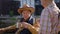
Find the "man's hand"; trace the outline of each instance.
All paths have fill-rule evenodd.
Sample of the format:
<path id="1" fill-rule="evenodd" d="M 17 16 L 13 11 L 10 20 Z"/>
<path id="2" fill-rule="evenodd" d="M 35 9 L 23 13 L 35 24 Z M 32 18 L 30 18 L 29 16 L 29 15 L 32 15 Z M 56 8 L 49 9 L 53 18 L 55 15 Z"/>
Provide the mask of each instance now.
<path id="1" fill-rule="evenodd" d="M 2 28 L 1 27 L 0 31 L 4 31 L 6 29 Z"/>
<path id="2" fill-rule="evenodd" d="M 5 29 L 4 28 L 0 28 L 0 34 L 4 33 L 5 31 Z"/>
<path id="3" fill-rule="evenodd" d="M 18 24 L 18 28 L 27 28 L 28 27 L 28 23 L 24 22 Z"/>
<path id="4" fill-rule="evenodd" d="M 29 24 L 25 22 L 22 22 L 22 24 L 24 28 L 28 28 L 28 26 Z"/>
<path id="5" fill-rule="evenodd" d="M 22 23 L 19 23 L 18 26 L 19 29 L 23 27 Z"/>

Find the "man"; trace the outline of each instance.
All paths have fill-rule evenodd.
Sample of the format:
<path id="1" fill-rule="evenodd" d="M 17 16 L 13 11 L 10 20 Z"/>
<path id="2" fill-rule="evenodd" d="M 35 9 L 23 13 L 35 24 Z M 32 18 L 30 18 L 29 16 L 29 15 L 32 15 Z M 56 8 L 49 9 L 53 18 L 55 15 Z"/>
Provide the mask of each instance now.
<path id="1" fill-rule="evenodd" d="M 57 34 L 57 29 L 59 28 L 57 28 L 60 23 L 58 25 L 58 13 L 59 9 L 56 5 L 54 1 L 55 0 L 40 0 L 42 5 L 44 8 L 41 15 L 40 20 L 40 34 Z"/>
<path id="2" fill-rule="evenodd" d="M 25 4 L 24 6 L 23 4 L 23 7 L 18 9 L 18 13 L 22 15 L 24 17 L 22 18 L 21 18 L 19 22 L 15 25 L 4 28 L 3 28 L 0 30 L 6 31 L 7 30 L 19 28 L 17 32 L 15 33 L 18 34 L 38 34 L 39 29 L 40 25 L 39 27 L 39 22 L 34 22 L 34 18 L 31 16 L 34 11 L 34 8 L 29 6 Z M 21 28 L 22 28 L 22 29 L 21 30 Z"/>

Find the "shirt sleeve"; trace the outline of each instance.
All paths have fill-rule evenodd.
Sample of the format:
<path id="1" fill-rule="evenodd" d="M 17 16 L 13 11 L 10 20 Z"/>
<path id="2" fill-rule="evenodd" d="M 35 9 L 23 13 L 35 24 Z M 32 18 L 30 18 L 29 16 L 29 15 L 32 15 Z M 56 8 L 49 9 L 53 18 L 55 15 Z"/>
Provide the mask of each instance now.
<path id="1" fill-rule="evenodd" d="M 40 18 L 40 29 L 41 27 L 40 32 L 41 33 L 43 34 L 46 33 L 47 29 L 48 31 L 47 27 L 49 24 L 48 25 L 49 19 L 49 15 L 48 10 L 43 10 Z"/>

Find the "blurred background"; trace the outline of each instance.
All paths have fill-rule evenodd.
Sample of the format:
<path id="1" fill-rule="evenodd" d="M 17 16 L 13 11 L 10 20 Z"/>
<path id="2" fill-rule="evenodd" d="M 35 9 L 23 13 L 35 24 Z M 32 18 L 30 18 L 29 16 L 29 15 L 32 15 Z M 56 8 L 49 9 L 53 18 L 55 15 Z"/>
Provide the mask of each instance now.
<path id="1" fill-rule="evenodd" d="M 40 0 L 0 0 L 0 28 L 6 27 L 12 25 L 14 25 L 20 17 L 21 18 L 22 18 L 20 14 L 19 15 L 17 11 L 18 9 L 18 8 L 22 7 L 24 3 L 28 4 L 35 8 L 35 13 L 34 11 L 33 15 L 35 18 L 39 18 L 43 9 L 44 9 L 42 5 L 41 4 Z M 59 8 L 60 8 L 60 0 L 55 0 L 56 3 Z"/>
<path id="2" fill-rule="evenodd" d="M 34 17 L 38 17 L 39 18 L 43 9 L 44 9 L 42 5 L 41 4 L 40 0 L 28 0 L 30 1 L 26 0 L 0 0 L 0 28 L 3 27 L 5 27 L 9 25 L 10 24 L 12 24 L 16 23 L 17 19 L 22 17 L 21 16 L 17 11 L 19 7 L 20 9 L 23 5 L 25 3 L 29 5 L 30 5 L 35 8 L 35 12 L 33 14 Z M 60 0 L 55 0 L 56 3 L 59 8 L 60 8 Z M 5 25 L 7 22 L 8 25 Z M 15 20 L 16 20 L 16 21 L 15 22 Z"/>

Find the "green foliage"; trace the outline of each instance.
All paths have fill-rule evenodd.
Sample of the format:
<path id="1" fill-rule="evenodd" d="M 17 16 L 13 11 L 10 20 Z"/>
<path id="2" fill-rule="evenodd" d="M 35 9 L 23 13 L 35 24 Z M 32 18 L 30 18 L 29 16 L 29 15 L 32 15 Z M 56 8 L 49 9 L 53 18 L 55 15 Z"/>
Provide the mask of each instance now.
<path id="1" fill-rule="evenodd" d="M 12 10 L 11 12 L 10 10 L 9 15 L 12 17 L 14 15 Z"/>
<path id="2" fill-rule="evenodd" d="M 16 18 L 12 17 L 14 18 L 10 18 L 10 20 L 16 20 Z"/>

